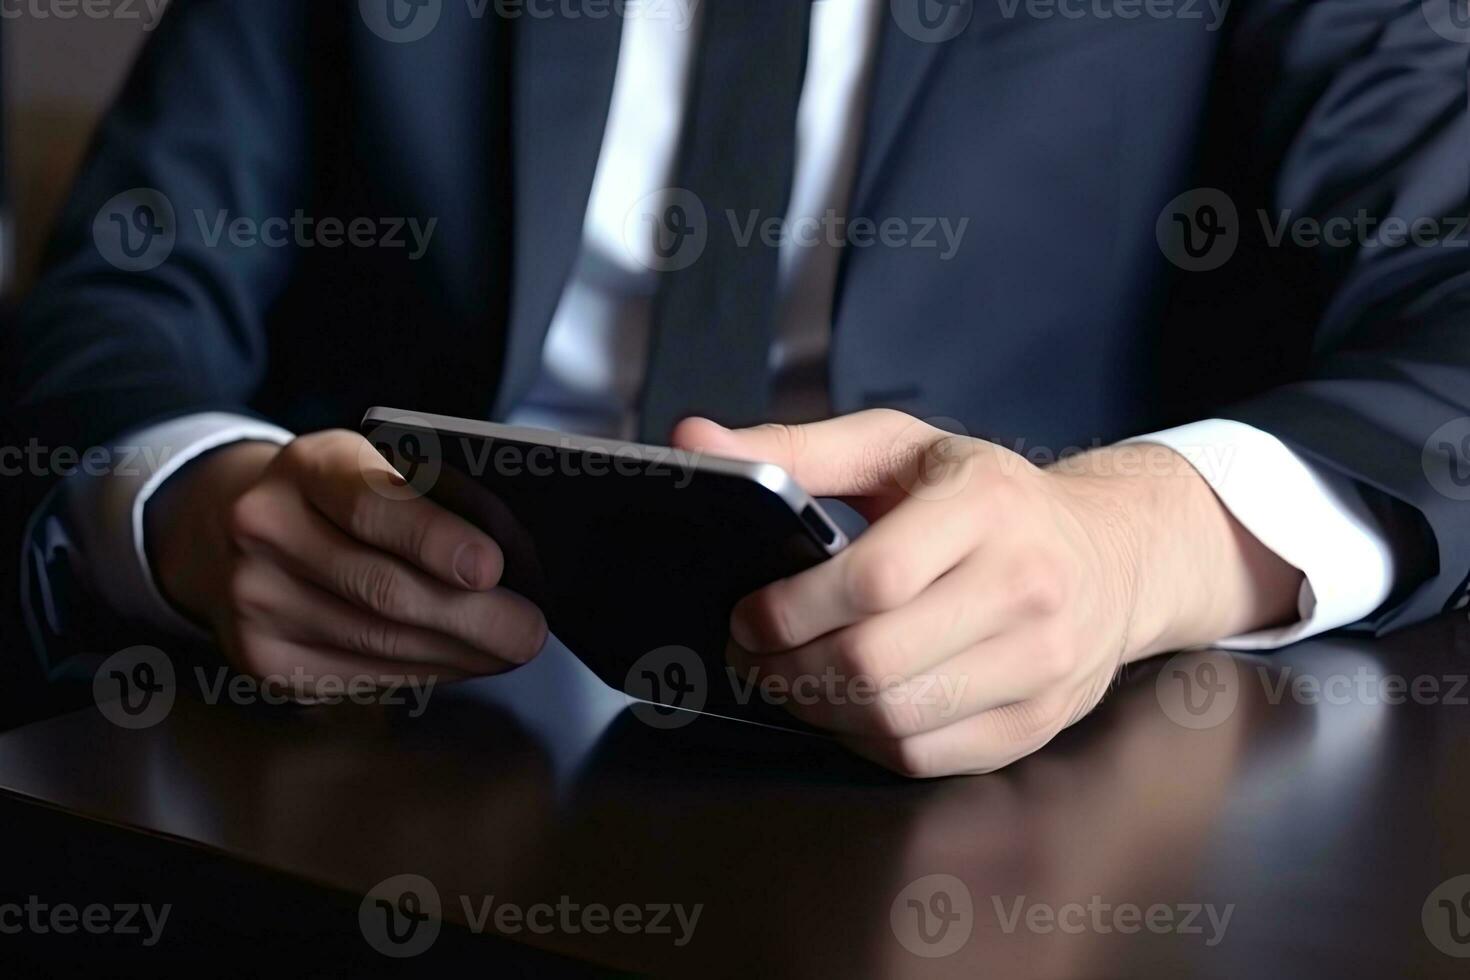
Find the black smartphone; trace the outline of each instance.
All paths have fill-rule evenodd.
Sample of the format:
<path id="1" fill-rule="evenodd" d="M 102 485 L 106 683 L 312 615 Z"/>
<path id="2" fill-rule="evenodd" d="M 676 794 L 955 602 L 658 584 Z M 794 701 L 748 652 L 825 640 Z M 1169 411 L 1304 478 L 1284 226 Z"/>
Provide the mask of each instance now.
<path id="1" fill-rule="evenodd" d="M 360 431 L 402 476 L 406 484 L 379 487 L 387 494 L 424 495 L 478 525 L 498 541 L 507 558 L 503 584 L 539 604 L 553 633 L 604 682 L 664 712 L 696 711 L 802 730 L 806 727 L 763 700 L 749 678 L 728 668 L 725 656 L 730 613 L 738 599 L 776 580 L 802 572 L 838 553 L 848 542 L 841 528 L 781 467 L 672 449 L 379 407 L 366 412 Z"/>

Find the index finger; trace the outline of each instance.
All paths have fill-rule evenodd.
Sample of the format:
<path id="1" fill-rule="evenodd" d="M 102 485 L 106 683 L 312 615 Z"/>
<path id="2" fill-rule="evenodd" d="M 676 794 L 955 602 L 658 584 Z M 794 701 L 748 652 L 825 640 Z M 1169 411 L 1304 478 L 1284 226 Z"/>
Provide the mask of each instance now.
<path id="1" fill-rule="evenodd" d="M 352 440 L 343 439 L 308 464 L 312 474 L 301 482 L 308 502 L 348 535 L 403 559 L 450 586 L 473 591 L 487 591 L 498 584 L 505 564 L 501 549 L 489 535 L 466 520 L 422 496 L 388 496 L 374 490 L 374 482 L 389 481 L 400 488 L 404 483 L 390 463 L 375 451 L 361 452 L 367 441 L 354 434 Z"/>
<path id="2" fill-rule="evenodd" d="M 808 424 L 796 425 L 769 424 L 733 431 L 701 417 L 686 419 L 676 428 L 672 441 L 676 447 L 727 457 L 772 463 L 782 467 L 811 495 L 822 497 L 862 497 L 887 495 L 902 491 L 905 474 L 916 464 L 927 447 L 945 434 L 917 418 L 889 409 L 872 409 Z"/>

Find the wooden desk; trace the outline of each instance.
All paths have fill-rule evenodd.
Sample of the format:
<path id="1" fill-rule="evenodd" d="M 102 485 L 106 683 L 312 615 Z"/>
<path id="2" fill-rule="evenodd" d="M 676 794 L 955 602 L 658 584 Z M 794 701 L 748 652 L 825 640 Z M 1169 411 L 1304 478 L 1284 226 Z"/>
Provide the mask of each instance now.
<path id="1" fill-rule="evenodd" d="M 200 952 L 230 965 L 255 952 L 283 971 L 386 964 L 359 923 L 365 895 L 394 875 L 420 875 L 439 896 L 443 928 L 413 966 L 453 962 L 537 972 L 551 965 L 687 975 L 1046 977 L 1455 976 L 1470 968 L 1470 877 L 1435 891 L 1470 866 L 1470 627 L 1461 613 L 1383 642 L 1319 639 L 1270 657 L 1198 655 L 1137 665 L 1094 715 L 1038 755 L 995 775 L 922 783 L 896 780 L 824 742 L 705 718 L 675 731 L 650 728 L 558 649 L 522 673 L 435 693 L 420 718 L 405 708 L 343 706 L 302 710 L 206 705 L 182 694 L 161 724 L 131 732 L 92 708 L 0 736 L 0 781 L 12 830 L 1 853 L 32 892 L 82 895 L 104 886 L 162 903 L 177 895 L 174 923 L 151 950 L 115 937 L 92 946 L 141 966 Z M 549 929 L 471 927 L 491 895 L 494 907 L 567 906 Z M 649 923 L 660 906 L 700 907 L 691 933 L 666 911 L 667 933 L 597 924 L 624 904 Z M 44 962 L 63 964 L 83 940 L 0 934 L 0 957 L 23 938 Z M 248 921 L 270 905 L 263 937 Z"/>

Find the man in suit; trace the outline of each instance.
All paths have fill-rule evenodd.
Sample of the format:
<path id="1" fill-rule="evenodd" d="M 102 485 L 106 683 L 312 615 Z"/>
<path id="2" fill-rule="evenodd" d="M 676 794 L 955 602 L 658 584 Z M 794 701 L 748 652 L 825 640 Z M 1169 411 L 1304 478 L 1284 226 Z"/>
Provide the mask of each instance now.
<path id="1" fill-rule="evenodd" d="M 144 462 L 87 474 L 32 466 L 23 503 L 27 619 L 53 675 L 60 653 L 108 617 L 218 644 L 247 673 L 485 675 L 527 661 L 546 635 L 540 611 L 498 584 L 503 558 L 494 539 L 424 499 L 393 502 L 368 490 L 363 467 L 386 469 L 348 429 L 370 403 L 600 433 L 782 463 L 811 493 L 852 499 L 873 524 L 842 556 L 742 600 L 731 620 L 738 664 L 787 679 L 824 673 L 880 678 L 893 697 L 792 706 L 879 763 L 916 776 L 992 770 L 1035 750 L 1094 708 L 1123 663 L 1197 644 L 1268 649 L 1333 627 L 1386 631 L 1453 607 L 1466 596 L 1470 535 L 1460 492 L 1470 400 L 1470 252 L 1456 217 L 1467 215 L 1466 50 L 1432 5 L 1249 0 L 1207 17 L 1194 5 L 976 3 L 969 0 L 743 0 L 464 4 L 450 0 L 176 0 L 102 129 L 56 232 L 46 273 L 4 343 L 15 430 L 47 447 L 106 447 Z M 937 682 L 954 696 L 938 704 L 917 695 Z"/>

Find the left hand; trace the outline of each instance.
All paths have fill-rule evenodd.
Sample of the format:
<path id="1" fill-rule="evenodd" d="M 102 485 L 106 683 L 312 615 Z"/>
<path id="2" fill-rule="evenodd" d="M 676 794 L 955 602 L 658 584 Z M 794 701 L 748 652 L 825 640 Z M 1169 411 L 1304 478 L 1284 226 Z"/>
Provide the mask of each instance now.
<path id="1" fill-rule="evenodd" d="M 1159 445 L 1096 450 L 1045 470 L 995 444 L 947 433 L 897 411 L 875 410 L 804 426 L 764 426 L 735 432 L 703 419 L 687 419 L 674 433 L 679 448 L 780 464 L 812 495 L 848 499 L 870 522 L 870 528 L 840 554 L 823 564 L 755 592 L 738 603 L 731 620 L 733 667 L 782 679 L 790 692 L 820 690 L 825 696 L 786 699 L 794 715 L 840 736 L 852 749 L 897 772 L 922 777 L 993 771 L 1035 751 L 1096 707 L 1123 663 L 1286 620 L 1293 612 L 1301 576 L 1242 529 L 1183 458 Z"/>

